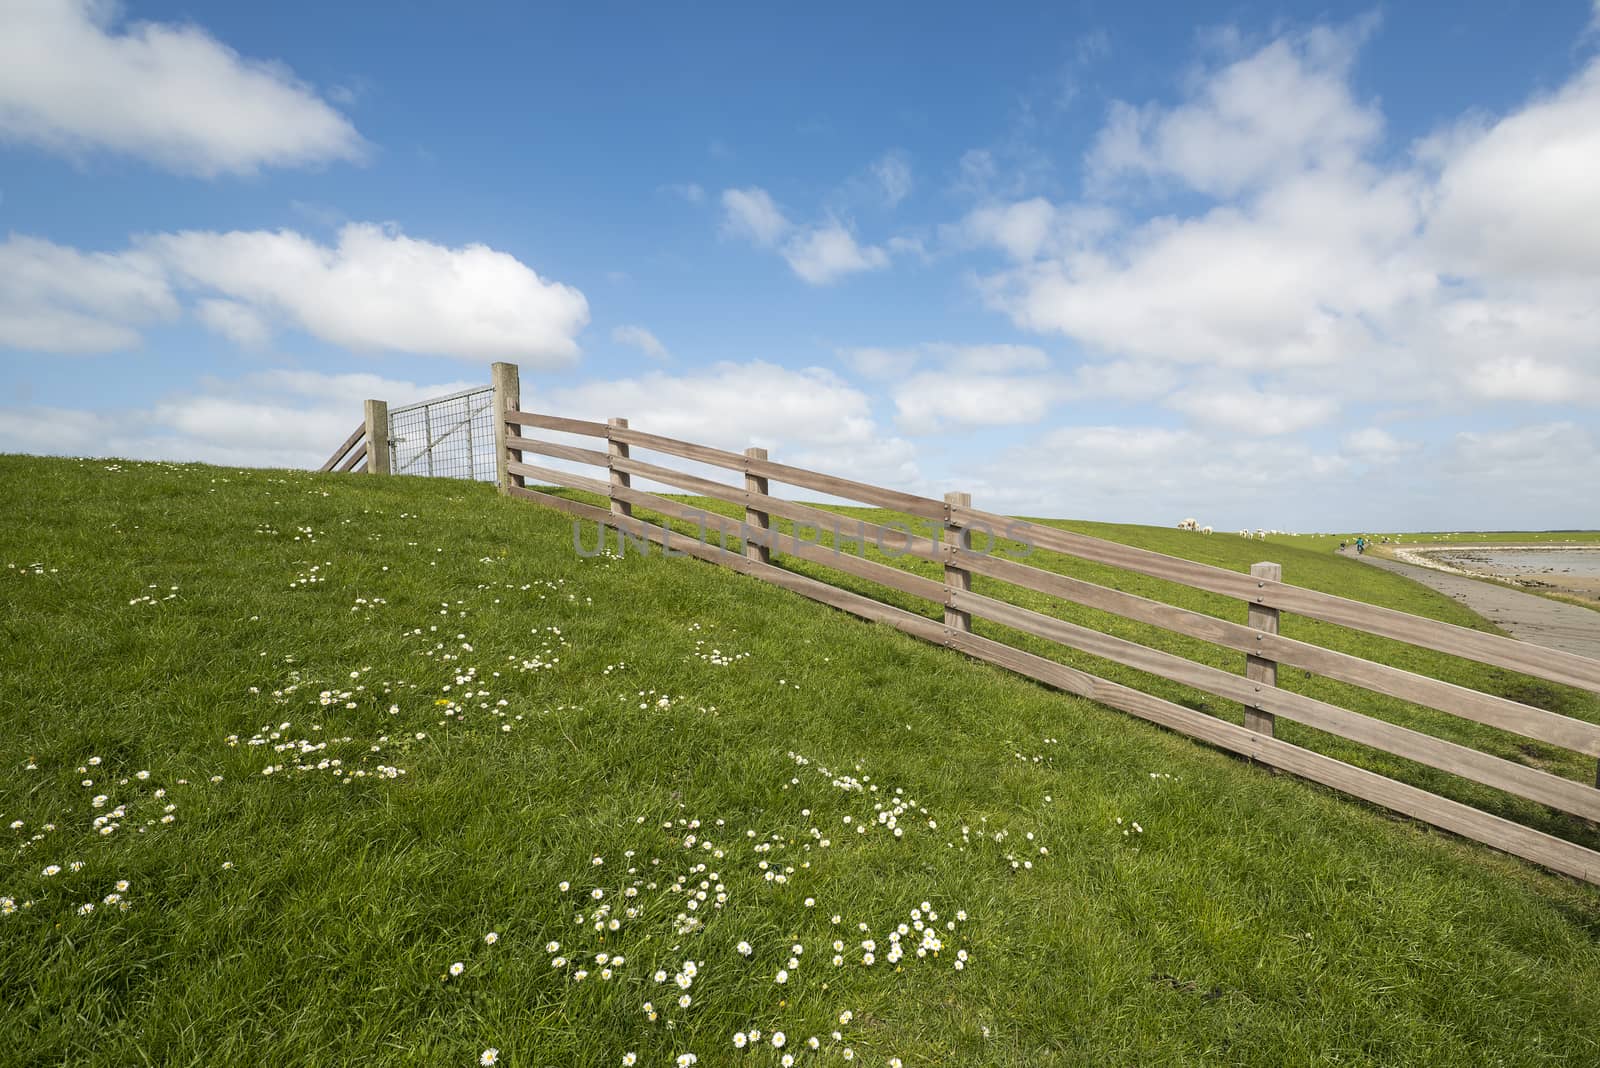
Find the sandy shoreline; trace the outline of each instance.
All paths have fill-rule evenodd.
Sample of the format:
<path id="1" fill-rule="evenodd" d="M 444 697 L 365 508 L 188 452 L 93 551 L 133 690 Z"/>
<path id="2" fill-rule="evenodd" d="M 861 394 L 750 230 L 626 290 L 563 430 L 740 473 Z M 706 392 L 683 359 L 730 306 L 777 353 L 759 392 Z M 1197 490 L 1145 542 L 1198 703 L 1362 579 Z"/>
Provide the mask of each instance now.
<path id="1" fill-rule="evenodd" d="M 1600 545 L 1544 544 L 1487 544 L 1384 546 L 1380 553 L 1400 562 L 1451 574 L 1500 582 L 1535 591 L 1579 599 L 1591 604 L 1600 604 L 1600 574 L 1592 575 L 1565 573 L 1552 568 L 1532 572 L 1499 566 L 1482 554 L 1497 552 L 1570 554 L 1574 553 L 1593 554 L 1600 560 Z"/>

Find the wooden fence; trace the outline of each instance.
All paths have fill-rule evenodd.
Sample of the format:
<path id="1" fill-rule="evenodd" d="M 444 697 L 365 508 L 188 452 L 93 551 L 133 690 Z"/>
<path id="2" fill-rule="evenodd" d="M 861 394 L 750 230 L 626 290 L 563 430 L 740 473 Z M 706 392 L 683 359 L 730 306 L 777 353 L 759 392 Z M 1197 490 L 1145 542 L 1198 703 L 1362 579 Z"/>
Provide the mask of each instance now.
<path id="1" fill-rule="evenodd" d="M 1276 686 L 1278 665 L 1285 665 L 1583 754 L 1600 758 L 1600 725 L 1278 634 L 1280 613 L 1288 612 L 1600 694 L 1600 661 L 1287 584 L 1276 564 L 1256 564 L 1249 575 L 976 509 L 966 493 L 938 500 L 778 463 L 757 448 L 738 453 L 648 433 L 619 418 L 602 423 L 520 410 L 515 369 L 496 364 L 496 431 L 501 491 L 722 566 L 1051 685 L 1591 883 L 1600 884 L 1600 852 L 1275 737 L 1278 716 L 1592 821 L 1600 821 L 1600 782 L 1593 786 Z M 1248 621 L 1240 624 L 973 549 L 974 530 L 1053 552 L 1243 601 Z M 972 591 L 973 575 L 1198 639 L 1244 655 L 1244 674 L 1237 674 Z M 1244 723 L 1233 723 L 972 632 L 973 617 L 1243 704 Z M 783 539 L 772 516 L 838 535 L 847 521 L 853 536 L 943 567 L 941 580 L 795 536 Z M 915 537 L 905 528 L 856 519 L 771 494 L 772 482 L 902 513 L 942 526 L 943 539 Z M 941 621 L 773 564 L 774 550 L 943 606 Z M 744 508 L 743 522 L 635 487 L 636 478 Z M 703 477 L 637 456 L 640 451 L 742 474 L 742 485 Z M 634 517 L 635 507 L 719 531 L 722 545 Z M 525 461 L 530 454 L 593 467 L 604 476 L 590 477 Z M 603 451 L 529 436 L 540 430 L 604 440 Z M 552 486 L 600 495 L 605 508 L 529 487 Z M 729 533 L 743 542 L 739 552 L 726 547 Z"/>

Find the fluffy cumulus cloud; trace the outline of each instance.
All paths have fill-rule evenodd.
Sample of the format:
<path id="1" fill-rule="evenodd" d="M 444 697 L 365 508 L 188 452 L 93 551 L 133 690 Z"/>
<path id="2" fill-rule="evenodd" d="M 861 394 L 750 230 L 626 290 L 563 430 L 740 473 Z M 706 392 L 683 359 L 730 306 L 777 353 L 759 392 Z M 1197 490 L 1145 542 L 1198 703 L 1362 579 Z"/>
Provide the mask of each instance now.
<path id="1" fill-rule="evenodd" d="M 849 228 L 836 220 L 822 225 L 808 228 L 794 236 L 782 249 L 783 256 L 796 275 L 812 285 L 826 285 L 850 274 L 881 269 L 889 265 L 889 256 L 882 247 L 861 245 Z"/>
<path id="2" fill-rule="evenodd" d="M 251 173 L 265 166 L 292 166 L 362 158 L 367 148 L 352 124 L 316 92 L 280 64 L 245 58 L 192 23 L 123 22 L 118 5 L 108 0 L 7 0 L 3 6 L 4 32 L 0 32 L 0 137 L 74 155 L 104 150 L 139 157 L 176 172 L 206 176 L 224 173 Z"/>
<path id="3" fill-rule="evenodd" d="M 92 352 L 129 348 L 139 345 L 141 326 L 178 316 L 179 304 L 160 261 L 146 252 L 87 253 L 33 237 L 11 235 L 0 247 L 0 347 L 59 353 Z"/>
<path id="4" fill-rule="evenodd" d="M 1039 423 L 1065 393 L 1055 380 L 1036 376 L 989 375 L 937 372 L 914 375 L 895 387 L 893 394 L 898 426 L 910 434 L 930 434 L 952 427 L 963 428 Z"/>
<path id="5" fill-rule="evenodd" d="M 777 250 L 797 276 L 811 285 L 827 285 L 849 274 L 886 268 L 891 260 L 884 247 L 860 244 L 848 223 L 831 218 L 817 224 L 799 225 L 792 223 L 764 189 L 752 187 L 745 189 L 729 189 L 721 196 L 724 213 L 722 230 L 725 235 L 749 241 L 758 246 Z"/>
<path id="6" fill-rule="evenodd" d="M 478 245 L 451 248 L 405 236 L 394 229 L 372 224 L 349 224 L 341 229 L 331 248 L 295 232 L 186 232 L 149 237 L 140 245 L 169 266 L 184 285 L 232 299 L 332 343 L 355 350 L 435 353 L 477 361 L 514 358 L 545 366 L 571 362 L 579 354 L 574 336 L 588 321 L 587 301 L 578 290 L 543 278 L 509 254 Z"/>
<path id="7" fill-rule="evenodd" d="M 330 247 L 293 231 L 185 232 L 144 236 L 130 249 L 114 253 L 86 253 L 33 238 L 12 236 L 0 249 L 0 346 L 35 351 L 110 351 L 137 346 L 143 324 L 177 317 L 187 297 L 199 322 L 240 345 L 264 346 L 277 328 L 288 327 L 357 352 L 401 352 L 447 356 L 476 361 L 519 360 L 540 367 L 571 363 L 578 355 L 576 336 L 588 321 L 588 302 L 579 290 L 541 277 L 510 254 L 480 245 L 453 248 L 409 237 L 392 228 L 371 224 L 347 224 Z"/>
<path id="8" fill-rule="evenodd" d="M 318 467 L 360 420 L 362 400 L 371 397 L 384 398 L 394 405 L 453 392 L 481 383 L 460 381 L 414 382 L 370 374 L 334 374 L 283 370 L 254 373 L 235 380 L 210 380 L 198 390 L 175 393 L 145 407 L 97 412 L 39 407 L 0 408 L 0 451 L 195 461 L 248 466 Z"/>
<path id="9" fill-rule="evenodd" d="M 1230 426 L 1255 413 L 1267 428 L 1283 435 L 1319 425 L 1354 404 L 1600 403 L 1595 337 L 1600 335 L 1600 187 L 1600 60 L 1590 60 L 1570 81 L 1499 116 L 1481 116 L 1432 132 L 1396 155 L 1387 144 L 1383 109 L 1352 88 L 1351 67 L 1374 22 L 1288 33 L 1251 50 L 1220 34 L 1222 56 L 1188 76 L 1175 103 L 1114 104 L 1083 163 L 1088 193 L 1082 200 L 1058 203 L 1042 198 L 984 201 L 944 234 L 951 242 L 992 246 L 1012 262 L 979 281 L 986 300 L 1026 329 L 1071 338 L 1084 355 L 1087 389 L 1107 366 L 1161 367 L 1166 403 L 1201 426 Z"/>

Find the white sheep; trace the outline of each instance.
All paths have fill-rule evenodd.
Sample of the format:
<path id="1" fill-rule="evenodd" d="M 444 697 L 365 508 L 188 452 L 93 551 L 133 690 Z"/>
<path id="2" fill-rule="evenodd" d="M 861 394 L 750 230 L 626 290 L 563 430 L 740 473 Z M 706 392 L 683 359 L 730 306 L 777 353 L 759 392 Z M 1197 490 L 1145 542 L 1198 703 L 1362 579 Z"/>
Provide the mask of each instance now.
<path id="1" fill-rule="evenodd" d="M 1201 533 L 1208 535 L 1214 534 L 1213 526 L 1207 525 L 1201 528 Z"/>

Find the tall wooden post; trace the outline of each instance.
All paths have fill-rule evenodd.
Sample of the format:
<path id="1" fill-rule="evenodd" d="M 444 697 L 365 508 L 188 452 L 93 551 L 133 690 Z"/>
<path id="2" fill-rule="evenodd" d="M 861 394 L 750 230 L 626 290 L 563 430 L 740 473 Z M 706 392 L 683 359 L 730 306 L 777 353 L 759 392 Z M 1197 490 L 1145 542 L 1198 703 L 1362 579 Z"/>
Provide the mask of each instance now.
<path id="1" fill-rule="evenodd" d="M 766 541 L 758 543 L 747 537 L 744 543 L 744 554 L 747 559 L 764 564 L 770 563 L 770 544 Z M 768 513 L 747 505 L 745 523 L 748 528 L 768 532 L 770 528 L 770 518 Z M 745 475 L 745 488 L 747 492 L 760 494 L 764 496 L 769 494 L 769 479 L 751 474 L 747 471 Z M 748 459 L 766 460 L 768 456 L 767 449 L 752 447 L 746 449 L 744 454 Z"/>
<path id="2" fill-rule="evenodd" d="M 946 515 L 943 534 L 943 544 L 963 549 L 971 549 L 971 532 L 960 524 L 953 515 L 953 508 L 970 508 L 972 501 L 970 494 L 962 492 L 945 493 Z M 952 594 L 970 590 L 971 577 L 968 571 L 950 562 L 948 555 L 944 567 L 944 584 Z M 947 603 L 944 610 L 944 623 L 947 628 L 963 632 L 971 632 L 971 612 L 952 607 L 947 593 Z"/>
<path id="3" fill-rule="evenodd" d="M 369 474 L 390 475 L 389 426 L 387 402 L 368 398 L 364 403 L 365 433 L 367 445 L 366 460 L 366 469 Z"/>
<path id="4" fill-rule="evenodd" d="M 617 470 L 613 465 L 609 470 L 609 482 L 613 489 L 618 487 L 627 488 L 631 486 L 630 474 Z M 613 458 L 629 458 L 629 448 L 627 444 L 614 440 L 608 432 L 608 455 Z M 610 502 L 610 510 L 613 515 L 632 517 L 632 504 L 618 499 L 613 492 Z M 623 429 L 628 428 L 628 420 L 624 418 L 612 418 L 608 420 L 608 427 Z"/>
<path id="5" fill-rule="evenodd" d="M 494 362 L 492 368 L 493 403 L 497 486 L 502 494 L 508 493 L 511 486 L 523 486 L 523 476 L 510 474 L 508 464 L 522 462 L 522 452 L 508 448 L 508 438 L 514 436 L 506 418 L 507 414 L 520 409 L 519 367 L 515 364 L 506 362 Z"/>
<path id="6" fill-rule="evenodd" d="M 1256 691 L 1277 685 L 1277 661 L 1247 653 L 1246 664 L 1246 677 L 1255 684 Z M 1247 625 L 1262 633 L 1276 635 L 1279 631 L 1280 611 L 1252 601 L 1248 606 Z M 1270 736 L 1274 734 L 1275 715 L 1260 708 L 1246 705 L 1244 712 L 1244 727 Z M 1260 562 L 1252 565 L 1250 574 L 1257 579 L 1257 589 L 1263 588 L 1266 581 L 1282 581 L 1282 568 L 1278 563 Z"/>

